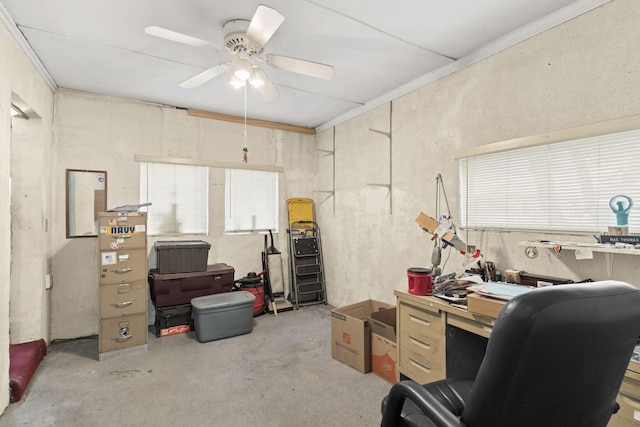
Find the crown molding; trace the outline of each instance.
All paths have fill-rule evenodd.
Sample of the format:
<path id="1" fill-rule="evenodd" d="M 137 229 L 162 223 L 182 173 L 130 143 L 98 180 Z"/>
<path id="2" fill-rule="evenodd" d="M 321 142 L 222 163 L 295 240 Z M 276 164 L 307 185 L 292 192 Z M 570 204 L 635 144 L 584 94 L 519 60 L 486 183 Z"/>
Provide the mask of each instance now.
<path id="1" fill-rule="evenodd" d="M 57 85 L 40 60 L 33 50 L 4 5 L 0 1 L 0 20 L 26 56 L 36 69 L 45 82 L 54 93 L 58 87 Z"/>

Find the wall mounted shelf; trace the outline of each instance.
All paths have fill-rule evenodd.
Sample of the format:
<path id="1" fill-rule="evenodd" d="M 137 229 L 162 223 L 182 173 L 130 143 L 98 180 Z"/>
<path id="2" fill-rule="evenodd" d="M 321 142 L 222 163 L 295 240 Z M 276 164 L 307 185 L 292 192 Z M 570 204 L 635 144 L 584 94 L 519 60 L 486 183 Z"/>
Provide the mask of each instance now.
<path id="1" fill-rule="evenodd" d="M 613 255 L 640 255 L 640 249 L 635 249 L 620 247 L 616 247 L 610 244 L 594 243 L 565 242 L 561 241 L 537 241 L 533 240 L 519 242 L 519 246 L 528 247 L 546 248 L 554 251 L 558 247 L 564 250 L 583 251 L 587 251 L 604 253 L 607 276 L 610 280 L 612 276 L 613 268 Z"/>
<path id="2" fill-rule="evenodd" d="M 333 212 L 335 215 L 335 126 L 333 132 L 332 150 L 320 149 L 314 150 L 317 152 L 323 153 L 322 157 L 332 156 L 332 190 L 316 190 L 315 193 L 326 194 L 326 197 L 318 204 L 322 204 L 330 198 L 333 198 Z"/>

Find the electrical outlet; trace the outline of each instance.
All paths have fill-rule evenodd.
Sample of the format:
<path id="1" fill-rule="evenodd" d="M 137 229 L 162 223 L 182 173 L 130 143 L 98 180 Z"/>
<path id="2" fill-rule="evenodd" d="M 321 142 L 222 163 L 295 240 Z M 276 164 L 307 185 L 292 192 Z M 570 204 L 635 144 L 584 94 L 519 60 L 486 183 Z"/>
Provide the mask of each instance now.
<path id="1" fill-rule="evenodd" d="M 52 280 L 52 276 L 51 274 L 47 274 L 45 277 L 45 289 L 51 289 L 53 284 Z"/>

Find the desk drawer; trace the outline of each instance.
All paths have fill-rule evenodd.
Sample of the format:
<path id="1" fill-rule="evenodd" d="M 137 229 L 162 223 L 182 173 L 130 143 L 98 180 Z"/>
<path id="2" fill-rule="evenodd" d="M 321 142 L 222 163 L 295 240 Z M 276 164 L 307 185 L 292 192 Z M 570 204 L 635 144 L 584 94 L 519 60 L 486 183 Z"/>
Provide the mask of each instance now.
<path id="1" fill-rule="evenodd" d="M 402 331 L 413 331 L 417 333 L 438 339 L 444 336 L 444 326 L 440 312 L 433 312 L 417 308 L 417 307 L 401 302 L 399 305 L 399 319 Z"/>
<path id="2" fill-rule="evenodd" d="M 426 335 L 414 330 L 409 330 L 405 328 L 402 328 L 398 342 L 403 351 L 406 349 L 422 355 L 428 360 L 436 359 L 443 356 L 445 353 L 444 349 L 445 341 L 443 337 L 439 338 L 436 338 Z"/>
<path id="3" fill-rule="evenodd" d="M 640 400 L 634 399 L 624 395 L 619 394 L 616 400 L 620 407 L 619 411 L 615 414 L 607 425 L 609 427 L 621 427 L 640 426 Z"/>
<path id="4" fill-rule="evenodd" d="M 423 384 L 446 378 L 445 377 L 444 357 L 430 357 L 422 353 L 418 353 L 407 348 L 403 347 L 400 352 L 400 372 L 417 382 Z"/>
<path id="5" fill-rule="evenodd" d="M 619 411 L 612 417 L 606 427 L 623 427 L 640 426 L 640 384 L 637 373 L 628 370 L 621 385 L 619 393 L 616 400 L 620 407 Z"/>
<path id="6" fill-rule="evenodd" d="M 447 324 L 454 326 L 472 333 L 489 339 L 491 333 L 493 329 L 493 325 L 491 325 L 472 320 L 459 317 L 454 314 L 449 313 L 447 316 Z"/>

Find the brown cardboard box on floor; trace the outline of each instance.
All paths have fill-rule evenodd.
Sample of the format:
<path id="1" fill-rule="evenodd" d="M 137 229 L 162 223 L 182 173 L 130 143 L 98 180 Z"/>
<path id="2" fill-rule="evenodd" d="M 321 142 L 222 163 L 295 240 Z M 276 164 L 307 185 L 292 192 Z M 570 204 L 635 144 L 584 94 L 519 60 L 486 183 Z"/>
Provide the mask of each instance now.
<path id="1" fill-rule="evenodd" d="M 399 381 L 398 356 L 396 333 L 396 307 L 372 313 L 370 317 L 371 337 L 371 364 L 373 372 L 390 383 L 394 384 Z"/>
<path id="2" fill-rule="evenodd" d="M 475 293 L 467 294 L 467 307 L 469 312 L 480 315 L 496 319 L 507 301 L 482 296 Z"/>
<path id="3" fill-rule="evenodd" d="M 372 313 L 393 308 L 392 305 L 370 299 L 332 310 L 331 329 L 332 340 L 331 349 L 332 357 L 363 373 L 371 372 L 371 337 L 370 318 Z"/>

